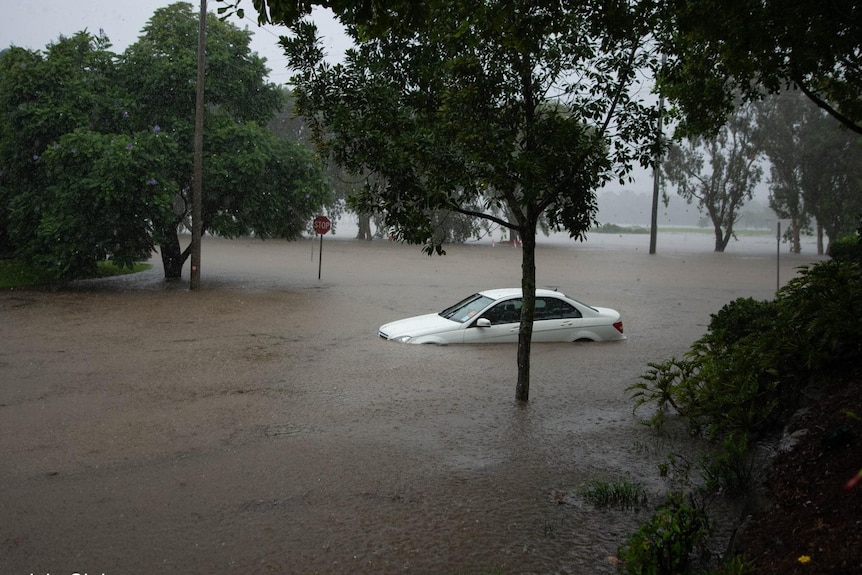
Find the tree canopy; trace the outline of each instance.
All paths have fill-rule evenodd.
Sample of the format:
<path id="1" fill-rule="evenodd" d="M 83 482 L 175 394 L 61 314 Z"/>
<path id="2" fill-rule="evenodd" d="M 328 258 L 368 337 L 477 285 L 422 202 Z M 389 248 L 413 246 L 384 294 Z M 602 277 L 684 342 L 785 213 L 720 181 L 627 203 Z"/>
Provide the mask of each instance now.
<path id="1" fill-rule="evenodd" d="M 862 5 L 856 0 L 727 0 L 720 2 L 705 0 L 666 0 L 661 3 L 663 12 L 658 36 L 662 50 L 669 58 L 660 79 L 662 93 L 679 107 L 683 128 L 690 132 L 713 132 L 722 124 L 740 93 L 744 100 L 758 100 L 766 93 L 776 93 L 795 85 L 818 105 L 839 120 L 846 127 L 862 135 Z"/>
<path id="2" fill-rule="evenodd" d="M 70 277 L 87 273 L 100 258 L 111 257 L 124 266 L 148 257 L 158 245 L 167 277 L 179 277 L 190 250 L 181 248 L 178 233 L 188 221 L 191 206 L 194 112 L 198 18 L 190 4 L 178 3 L 156 11 L 138 41 L 121 54 L 111 53 L 109 39 L 82 32 L 49 45 L 44 52 L 11 47 L 0 55 L 0 193 L 0 227 L 10 251 L 45 264 Z M 297 238 L 315 212 L 330 201 L 329 190 L 314 152 L 298 142 L 277 138 L 265 126 L 283 101 L 278 88 L 266 82 L 266 62 L 249 49 L 250 33 L 208 15 L 203 231 L 231 237 L 253 233 L 259 237 Z"/>

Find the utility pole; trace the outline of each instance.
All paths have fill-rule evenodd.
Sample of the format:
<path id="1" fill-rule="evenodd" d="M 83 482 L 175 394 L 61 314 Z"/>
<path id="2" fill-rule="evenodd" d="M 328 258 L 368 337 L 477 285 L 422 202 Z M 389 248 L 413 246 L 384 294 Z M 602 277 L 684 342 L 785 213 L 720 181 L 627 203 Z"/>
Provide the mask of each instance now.
<path id="1" fill-rule="evenodd" d="M 650 241 L 649 254 L 655 254 L 657 243 L 657 219 L 660 185 L 660 173 L 661 147 L 663 135 L 663 113 L 664 99 L 660 91 L 658 106 L 659 111 L 657 131 L 657 151 L 653 171 L 654 182 L 651 214 Z M 667 58 L 663 55 L 661 64 L 663 69 Z"/>
<path id="2" fill-rule="evenodd" d="M 199 290 L 200 284 L 202 220 L 203 156 L 204 101 L 206 26 L 206 0 L 201 0 L 200 5 L 196 97 L 195 112 L 194 145 L 192 215 L 191 265 L 190 276 L 190 290 Z"/>

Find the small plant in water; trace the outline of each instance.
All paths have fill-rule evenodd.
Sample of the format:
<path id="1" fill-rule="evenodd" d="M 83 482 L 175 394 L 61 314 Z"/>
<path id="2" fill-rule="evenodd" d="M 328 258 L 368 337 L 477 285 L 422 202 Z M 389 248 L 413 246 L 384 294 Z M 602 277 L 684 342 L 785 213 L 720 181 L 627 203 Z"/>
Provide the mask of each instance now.
<path id="1" fill-rule="evenodd" d="M 580 492 L 583 498 L 595 505 L 601 507 L 609 507 L 616 506 L 622 509 L 637 508 L 645 504 L 648 500 L 648 496 L 644 487 L 639 483 L 624 479 L 614 481 L 598 480 L 591 480 Z"/>

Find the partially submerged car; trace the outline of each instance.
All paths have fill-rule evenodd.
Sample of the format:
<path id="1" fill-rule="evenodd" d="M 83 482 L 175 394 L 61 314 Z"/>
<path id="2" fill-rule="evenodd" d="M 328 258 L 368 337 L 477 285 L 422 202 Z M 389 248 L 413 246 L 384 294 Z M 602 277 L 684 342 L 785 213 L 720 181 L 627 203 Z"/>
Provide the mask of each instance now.
<path id="1" fill-rule="evenodd" d="M 470 296 L 440 312 L 403 319 L 382 325 L 379 329 L 379 336 L 384 339 L 407 343 L 429 344 L 480 343 L 518 342 L 522 300 L 522 291 L 518 288 L 484 290 Z M 558 291 L 547 289 L 537 289 L 532 341 L 541 342 L 608 341 L 625 339 L 620 313 L 612 309 L 591 306 L 569 297 Z"/>

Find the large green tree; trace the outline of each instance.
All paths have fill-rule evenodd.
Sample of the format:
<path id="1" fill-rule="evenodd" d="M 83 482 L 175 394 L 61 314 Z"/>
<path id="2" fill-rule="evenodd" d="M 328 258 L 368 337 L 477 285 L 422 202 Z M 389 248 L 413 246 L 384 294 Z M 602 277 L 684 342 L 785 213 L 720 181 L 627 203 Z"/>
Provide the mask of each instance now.
<path id="1" fill-rule="evenodd" d="M 147 257 L 159 246 L 167 278 L 180 277 L 191 248 L 181 248 L 179 234 L 190 218 L 191 204 L 197 25 L 197 15 L 189 4 L 178 3 L 157 11 L 136 43 L 121 55 L 111 53 L 107 39 L 83 33 L 56 41 L 43 52 L 13 48 L 0 55 L 0 151 L 0 190 L 7 212 L 0 211 L 0 229 L 7 231 L 10 245 L 17 255 L 40 261 L 71 277 L 88 273 L 99 259 L 111 256 L 123 265 Z M 257 237 L 297 238 L 313 215 L 331 196 L 313 151 L 296 141 L 278 138 L 264 126 L 281 102 L 277 88 L 266 82 L 264 61 L 249 50 L 250 34 L 209 15 L 207 39 L 208 64 L 202 224 L 205 232 L 232 237 L 253 232 Z"/>
<path id="2" fill-rule="evenodd" d="M 663 94 L 678 106 L 682 113 L 683 127 L 691 133 L 715 131 L 724 121 L 740 94 L 747 100 L 758 100 L 766 93 L 776 93 L 795 85 L 814 102 L 851 130 L 862 135 L 862 4 L 857 0 L 734 0 L 663 0 L 659 41 L 668 61 L 661 80 Z"/>
<path id="3" fill-rule="evenodd" d="M 99 237 L 103 246 L 110 245 L 110 238 L 118 235 L 111 221 L 86 231 L 65 228 L 63 222 L 71 223 L 77 215 L 64 216 L 61 210 L 94 211 L 99 209 L 99 197 L 112 204 L 116 198 L 105 198 L 108 183 L 103 187 L 94 179 L 100 172 L 116 179 L 146 172 L 144 179 L 135 183 L 134 190 L 159 193 L 144 183 L 152 177 L 164 180 L 156 162 L 147 170 L 128 154 L 104 156 L 100 153 L 117 147 L 109 141 L 98 141 L 98 133 L 121 133 L 126 139 L 125 145 L 133 146 L 136 138 L 148 142 L 137 149 L 156 150 L 148 134 L 136 134 L 123 126 L 123 111 L 129 102 L 119 84 L 115 58 L 106 39 L 82 32 L 69 37 L 62 37 L 41 52 L 12 47 L 0 54 L 0 204 L 0 228 L 9 252 L 33 259 L 40 259 L 65 273 L 85 271 L 95 265 L 94 261 L 84 261 L 82 254 L 93 254 L 91 246 L 83 246 L 74 261 L 65 260 L 57 251 L 74 254 L 76 239 Z M 83 188 L 90 189 L 95 205 L 84 204 Z M 87 160 L 98 160 L 102 166 L 87 165 Z M 73 177 L 75 169 L 81 169 L 80 178 Z M 69 171 L 64 173 L 62 165 L 69 164 Z M 65 198 L 55 198 L 56 193 L 66 194 Z M 125 171 L 124 177 L 114 172 Z"/>
<path id="4" fill-rule="evenodd" d="M 207 21 L 206 113 L 204 141 L 204 189 L 202 213 L 202 231 L 231 237 L 252 232 L 261 237 L 296 238 L 305 229 L 312 214 L 330 200 L 329 189 L 311 151 L 298 142 L 276 138 L 265 126 L 282 104 L 283 96 L 276 86 L 267 82 L 265 61 L 250 50 L 251 34 L 208 14 Z M 136 97 L 131 122 L 140 129 L 155 128 L 175 139 L 181 152 L 175 159 L 173 178 L 176 184 L 173 194 L 174 217 L 161 222 L 159 240 L 166 276 L 179 277 L 183 264 L 190 255 L 190 245 L 182 250 L 176 229 L 189 221 L 191 208 L 195 86 L 197 55 L 198 16 L 189 3 L 177 3 L 156 11 L 143 30 L 141 38 L 127 49 L 122 58 L 122 71 L 125 85 Z"/>
<path id="5" fill-rule="evenodd" d="M 595 222 L 596 190 L 610 179 L 624 180 L 636 162 L 648 163 L 656 110 L 634 96 L 643 70 L 655 64 L 648 46 L 651 13 L 638 2 L 584 2 L 572 4 L 518 0 L 453 2 L 371 2 L 323 3 L 335 9 L 357 45 L 338 66 L 325 63 L 314 26 L 306 20 L 294 24 L 292 37 L 283 41 L 295 75 L 298 106 L 324 151 L 351 171 L 376 176 L 352 201 L 358 211 L 381 213 L 396 239 L 423 244 L 428 253 L 444 252 L 435 231 L 435 217 L 446 210 L 491 222 L 519 235 L 523 242 L 522 271 L 523 305 L 519 336 L 516 399 L 526 402 L 529 394 L 530 356 L 536 283 L 535 244 L 540 221 L 580 239 Z"/>

